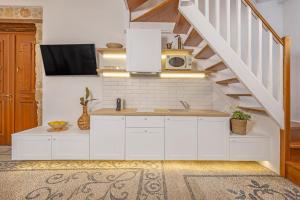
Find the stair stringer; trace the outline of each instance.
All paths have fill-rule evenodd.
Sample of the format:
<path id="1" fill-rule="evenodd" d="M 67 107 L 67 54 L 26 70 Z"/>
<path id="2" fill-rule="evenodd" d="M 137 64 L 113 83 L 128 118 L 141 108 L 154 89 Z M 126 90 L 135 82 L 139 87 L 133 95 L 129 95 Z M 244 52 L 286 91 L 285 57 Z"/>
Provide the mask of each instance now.
<path id="1" fill-rule="evenodd" d="M 179 10 L 181 13 L 189 22 L 202 37 L 207 41 L 210 46 L 219 56 L 227 66 L 240 80 L 249 90 L 252 94 L 258 101 L 265 108 L 267 112 L 278 124 L 282 129 L 284 126 L 284 111 L 282 106 L 269 92 L 253 73 L 249 70 L 248 66 L 244 63 L 240 56 L 231 47 L 217 31 L 214 27 L 201 12 L 195 5 L 188 5 L 186 6 L 180 5 Z"/>

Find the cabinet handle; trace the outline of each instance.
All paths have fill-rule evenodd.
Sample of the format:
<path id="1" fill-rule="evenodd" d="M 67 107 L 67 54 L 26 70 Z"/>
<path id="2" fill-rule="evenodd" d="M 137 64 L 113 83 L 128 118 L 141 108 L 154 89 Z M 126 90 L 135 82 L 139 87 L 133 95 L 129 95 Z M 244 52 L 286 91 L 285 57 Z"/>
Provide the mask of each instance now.
<path id="1" fill-rule="evenodd" d="M 50 137 L 49 139 L 48 137 L 48 141 L 51 141 Z"/>
<path id="2" fill-rule="evenodd" d="M 148 133 L 148 130 L 143 131 L 146 133 Z"/>
<path id="3" fill-rule="evenodd" d="M 144 118 L 144 120 L 147 120 L 147 118 Z"/>
<path id="4" fill-rule="evenodd" d="M 56 141 L 56 138 L 53 138 L 53 141 Z"/>

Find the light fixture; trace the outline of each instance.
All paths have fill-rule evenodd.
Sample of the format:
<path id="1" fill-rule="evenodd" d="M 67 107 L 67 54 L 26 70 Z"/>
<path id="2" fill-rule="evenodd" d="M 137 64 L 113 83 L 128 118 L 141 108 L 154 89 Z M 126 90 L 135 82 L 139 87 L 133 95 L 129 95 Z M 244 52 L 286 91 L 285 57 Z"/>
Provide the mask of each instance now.
<path id="1" fill-rule="evenodd" d="M 126 72 L 103 72 L 102 75 L 103 73 L 103 77 L 109 77 L 124 78 L 128 78 L 130 77 L 130 73 Z"/>
<path id="2" fill-rule="evenodd" d="M 160 76 L 162 78 L 204 78 L 206 77 L 205 73 L 161 73 Z"/>
<path id="3" fill-rule="evenodd" d="M 126 54 L 103 54 L 102 58 L 103 57 L 105 59 L 126 59 L 127 58 Z M 166 55 L 161 55 L 161 59 L 166 59 Z"/>
<path id="4" fill-rule="evenodd" d="M 103 58 L 108 59 L 126 59 L 126 54 L 103 54 Z"/>

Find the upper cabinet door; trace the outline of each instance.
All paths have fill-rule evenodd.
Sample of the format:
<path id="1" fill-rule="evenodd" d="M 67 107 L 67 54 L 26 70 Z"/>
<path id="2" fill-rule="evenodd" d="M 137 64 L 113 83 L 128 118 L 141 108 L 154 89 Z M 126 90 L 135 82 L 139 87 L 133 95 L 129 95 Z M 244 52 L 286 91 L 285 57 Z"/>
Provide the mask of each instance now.
<path id="1" fill-rule="evenodd" d="M 156 30 L 140 29 L 127 29 L 127 44 L 126 48 L 127 56 L 127 71 L 132 72 L 161 72 L 161 31 L 157 29 Z"/>

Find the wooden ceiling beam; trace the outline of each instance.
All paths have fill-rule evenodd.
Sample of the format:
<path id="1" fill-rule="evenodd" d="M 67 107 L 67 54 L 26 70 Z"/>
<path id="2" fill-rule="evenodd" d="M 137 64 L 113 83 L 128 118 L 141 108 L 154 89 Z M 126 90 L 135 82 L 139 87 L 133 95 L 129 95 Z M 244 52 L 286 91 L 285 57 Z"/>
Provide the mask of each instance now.
<path id="1" fill-rule="evenodd" d="M 176 22 L 177 17 L 179 12 L 178 10 L 179 0 L 164 0 L 164 1 L 158 4 L 154 7 L 142 15 L 133 20 L 133 22 L 164 22 L 169 23 Z"/>

